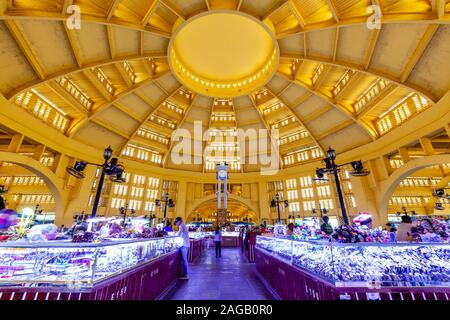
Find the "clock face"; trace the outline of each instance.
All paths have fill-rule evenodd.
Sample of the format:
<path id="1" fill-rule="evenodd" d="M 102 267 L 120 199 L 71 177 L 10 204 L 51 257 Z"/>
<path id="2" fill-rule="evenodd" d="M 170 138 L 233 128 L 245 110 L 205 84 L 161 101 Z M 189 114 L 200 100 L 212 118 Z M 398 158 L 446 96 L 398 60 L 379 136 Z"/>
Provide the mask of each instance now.
<path id="1" fill-rule="evenodd" d="M 225 170 L 221 170 L 218 172 L 218 176 L 221 178 L 225 178 L 227 175 L 227 171 Z"/>

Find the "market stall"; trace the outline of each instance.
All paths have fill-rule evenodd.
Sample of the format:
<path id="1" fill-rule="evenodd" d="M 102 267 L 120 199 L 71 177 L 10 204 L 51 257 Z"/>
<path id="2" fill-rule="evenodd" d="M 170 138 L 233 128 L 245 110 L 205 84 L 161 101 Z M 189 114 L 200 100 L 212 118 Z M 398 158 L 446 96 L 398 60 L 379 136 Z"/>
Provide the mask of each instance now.
<path id="1" fill-rule="evenodd" d="M 222 233 L 222 247 L 238 247 L 239 245 L 239 240 L 238 242 L 239 235 L 239 231 L 235 232 L 226 231 Z"/>
<path id="2" fill-rule="evenodd" d="M 51 241 L 32 243 L 25 241 L 6 242 L 0 244 L 0 300 L 126 300 L 130 299 L 141 300 L 155 299 L 165 291 L 177 277 L 179 270 L 179 250 L 181 243 L 181 239 L 177 237 L 167 237 L 150 239 L 115 239 L 108 242 L 90 243 L 75 243 L 68 241 Z"/>
<path id="3" fill-rule="evenodd" d="M 271 237 L 257 236 L 256 257 L 257 269 L 262 278 L 276 293 L 281 299 L 322 300 L 350 299 L 361 300 L 379 299 L 384 300 L 450 300 L 450 243 L 340 243 L 325 241 L 300 241 Z"/>
<path id="4" fill-rule="evenodd" d="M 193 232 L 189 233 L 190 241 L 190 246 L 188 254 L 188 260 L 189 262 L 193 262 L 199 257 L 200 257 L 203 252 L 207 247 L 207 243 L 209 235 L 206 233 L 202 232 L 198 232 L 192 233 Z"/>

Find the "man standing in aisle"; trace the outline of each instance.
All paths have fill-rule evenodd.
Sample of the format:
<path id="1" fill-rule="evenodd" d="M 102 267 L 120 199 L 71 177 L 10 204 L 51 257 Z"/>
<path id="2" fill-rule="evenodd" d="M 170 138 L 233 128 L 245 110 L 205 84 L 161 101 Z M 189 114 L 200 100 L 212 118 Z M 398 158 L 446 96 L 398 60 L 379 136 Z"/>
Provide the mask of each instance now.
<path id="1" fill-rule="evenodd" d="M 188 251 L 190 247 L 189 232 L 186 226 L 183 222 L 181 217 L 177 217 L 174 223 L 178 226 L 179 230 L 177 234 L 177 236 L 181 237 L 183 242 L 180 251 L 181 249 L 183 268 L 183 274 L 180 278 L 180 280 L 188 280 Z"/>

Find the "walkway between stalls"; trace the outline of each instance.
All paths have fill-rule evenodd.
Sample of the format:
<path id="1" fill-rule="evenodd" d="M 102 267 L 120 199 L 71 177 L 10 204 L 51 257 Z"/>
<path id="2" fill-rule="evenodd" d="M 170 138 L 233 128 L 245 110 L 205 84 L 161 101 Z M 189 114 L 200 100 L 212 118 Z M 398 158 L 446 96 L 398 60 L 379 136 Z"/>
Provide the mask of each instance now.
<path id="1" fill-rule="evenodd" d="M 246 259 L 241 253 L 239 248 L 222 248 L 222 258 L 216 258 L 214 249 L 209 247 L 194 263 L 189 265 L 189 280 L 178 280 L 176 284 L 168 291 L 162 299 L 165 300 L 270 300 L 274 298 L 258 277 L 256 271 L 256 267 L 254 263 L 248 263 Z"/>

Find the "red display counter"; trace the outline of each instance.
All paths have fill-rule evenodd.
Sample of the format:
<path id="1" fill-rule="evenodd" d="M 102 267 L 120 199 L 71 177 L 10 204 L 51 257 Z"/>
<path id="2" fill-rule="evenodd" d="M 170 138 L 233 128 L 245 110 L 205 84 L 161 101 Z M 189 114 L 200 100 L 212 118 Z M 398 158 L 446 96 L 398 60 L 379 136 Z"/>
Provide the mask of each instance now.
<path id="1" fill-rule="evenodd" d="M 246 256 L 249 262 L 255 262 L 255 256 L 256 240 L 256 236 L 261 234 L 261 232 L 249 232 L 243 237 L 242 250 L 243 254 Z"/>
<path id="2" fill-rule="evenodd" d="M 117 275 L 107 280 L 101 282 L 89 289 L 80 289 L 54 286 L 48 287 L 0 287 L 0 300 L 152 300 L 156 299 L 164 293 L 178 277 L 180 266 L 180 253 L 177 251 L 142 265 L 122 274 Z"/>
<path id="3" fill-rule="evenodd" d="M 180 253 L 181 239 L 177 237 L 165 237 L 149 239 L 112 239 L 108 241 L 95 243 L 77 243 L 69 241 L 23 242 L 22 241 L 0 243 L 0 300 L 155 300 L 167 290 L 180 274 L 181 260 Z"/>
<path id="4" fill-rule="evenodd" d="M 239 232 L 223 232 L 222 237 L 222 247 L 239 247 Z"/>
<path id="5" fill-rule="evenodd" d="M 290 264 L 263 250 L 256 248 L 256 265 L 258 273 L 267 286 L 281 299 L 286 300 L 450 300 L 450 288 L 446 287 L 385 287 L 376 289 L 367 287 L 337 287 L 306 271 L 300 269 Z"/>
<path id="6" fill-rule="evenodd" d="M 199 257 L 200 257 L 204 250 L 206 249 L 207 245 L 207 239 L 205 236 L 204 238 L 194 239 L 190 239 L 190 246 L 188 254 L 188 260 L 189 262 L 193 262 Z"/>

